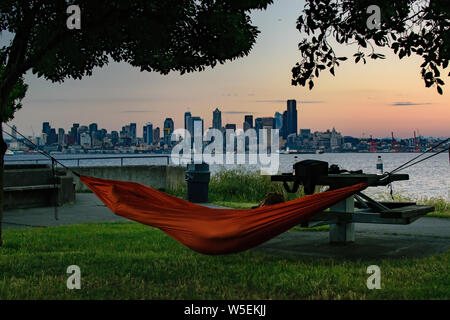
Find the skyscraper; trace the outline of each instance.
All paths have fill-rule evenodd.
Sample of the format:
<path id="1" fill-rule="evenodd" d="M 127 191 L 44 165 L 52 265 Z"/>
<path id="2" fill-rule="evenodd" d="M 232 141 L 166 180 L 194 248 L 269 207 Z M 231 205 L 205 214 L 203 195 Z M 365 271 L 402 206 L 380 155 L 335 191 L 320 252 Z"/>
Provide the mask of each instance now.
<path id="1" fill-rule="evenodd" d="M 50 126 L 49 122 L 44 122 L 43 124 L 42 133 L 46 133 L 44 134 L 49 135 L 50 133 L 51 126 Z"/>
<path id="2" fill-rule="evenodd" d="M 213 112 L 213 117 L 212 128 L 214 129 L 221 130 L 222 128 L 222 123 L 221 112 L 217 107 Z"/>
<path id="3" fill-rule="evenodd" d="M 143 137 L 144 143 L 148 145 L 152 145 L 153 143 L 153 127 L 152 123 L 147 123 L 143 128 Z"/>
<path id="4" fill-rule="evenodd" d="M 174 131 L 174 122 L 172 118 L 166 118 L 164 122 L 164 141 L 167 145 L 171 145 L 171 136 Z"/>
<path id="5" fill-rule="evenodd" d="M 59 128 L 58 131 L 58 145 L 63 146 L 65 145 L 65 130 L 63 128 Z"/>
<path id="6" fill-rule="evenodd" d="M 255 121 L 255 129 L 257 132 L 257 134 L 259 134 L 259 130 L 263 129 L 263 119 L 261 118 L 256 118 Z"/>
<path id="7" fill-rule="evenodd" d="M 244 131 L 245 131 L 249 129 L 253 128 L 253 116 L 251 115 L 246 115 L 245 114 L 243 127 Z"/>
<path id="8" fill-rule="evenodd" d="M 297 135 L 298 133 L 298 116 L 297 111 L 296 100 L 288 100 L 287 103 L 287 135 L 293 134 Z"/>
<path id="9" fill-rule="evenodd" d="M 191 120 L 192 116 L 190 112 L 185 112 L 184 119 L 184 129 L 190 132 L 192 136 L 192 125 Z"/>
<path id="10" fill-rule="evenodd" d="M 287 139 L 288 133 L 288 112 L 286 111 L 284 111 L 282 117 L 282 126 L 280 134 L 284 139 Z"/>
<path id="11" fill-rule="evenodd" d="M 153 145 L 154 143 L 156 145 L 160 143 L 160 128 L 158 127 L 153 130 Z"/>
<path id="12" fill-rule="evenodd" d="M 280 131 L 283 125 L 283 115 L 281 114 L 282 113 L 276 112 L 274 118 L 275 120 L 274 129 L 280 129 Z"/>
<path id="13" fill-rule="evenodd" d="M 130 136 L 132 144 L 135 144 L 137 139 L 137 128 L 136 130 L 137 126 L 136 123 L 130 123 Z"/>
<path id="14" fill-rule="evenodd" d="M 89 125 L 89 131 L 92 135 L 92 132 L 96 132 L 98 130 L 98 126 L 97 123 L 93 123 Z"/>

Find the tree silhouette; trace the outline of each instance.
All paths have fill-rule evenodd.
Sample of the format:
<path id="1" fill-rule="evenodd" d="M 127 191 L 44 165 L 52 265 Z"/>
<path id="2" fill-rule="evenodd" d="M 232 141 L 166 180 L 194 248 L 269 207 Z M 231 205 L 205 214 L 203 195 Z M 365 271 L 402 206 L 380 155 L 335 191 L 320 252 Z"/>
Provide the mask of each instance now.
<path id="1" fill-rule="evenodd" d="M 10 119 L 7 113 L 7 106 L 16 85 L 25 73 L 30 70 L 39 77 L 55 82 L 61 82 L 68 78 L 78 79 L 92 75 L 94 68 L 106 66 L 109 61 L 126 62 L 142 71 L 154 71 L 165 75 L 172 71 L 185 72 L 201 71 L 208 67 L 247 55 L 255 43 L 258 32 L 257 28 L 251 24 L 249 13 L 251 9 L 265 9 L 273 0 L 112 0 L 1 0 L 0 5 L 0 31 L 12 33 L 14 39 L 7 45 L 0 48 L 0 65 L 4 65 L 0 78 L 0 124 Z M 3 159 L 7 148 L 0 129 L 0 166 L 1 170 L 0 187 L 0 204 L 3 203 Z M 78 19 L 67 13 L 69 5 L 77 5 L 80 10 L 80 29 L 68 28 L 68 20 Z M 1 228 L 2 206 L 0 205 L 0 246 L 1 244 Z"/>
<path id="2" fill-rule="evenodd" d="M 439 94 L 443 93 L 442 87 L 444 83 L 441 77 L 442 70 L 447 68 L 450 54 L 449 46 L 450 32 L 450 2 L 446 0 L 405 0 L 401 1 L 381 0 L 306 0 L 306 7 L 297 22 L 297 29 L 308 36 L 298 44 L 303 59 L 292 68 L 292 84 L 304 86 L 308 85 L 311 90 L 314 86 L 314 81 L 322 71 L 328 70 L 331 74 L 335 75 L 335 70 L 342 61 L 346 61 L 348 57 L 337 57 L 334 49 L 330 42 L 330 38 L 339 44 L 354 45 L 355 49 L 354 59 L 356 63 L 362 62 L 366 63 L 367 59 L 385 59 L 384 55 L 376 52 L 376 48 L 389 48 L 401 59 L 413 53 L 423 58 L 423 62 L 421 66 L 421 75 L 427 87 L 435 86 Z M 379 21 L 374 20 L 371 8 L 374 4 L 379 7 L 381 15 Z"/>

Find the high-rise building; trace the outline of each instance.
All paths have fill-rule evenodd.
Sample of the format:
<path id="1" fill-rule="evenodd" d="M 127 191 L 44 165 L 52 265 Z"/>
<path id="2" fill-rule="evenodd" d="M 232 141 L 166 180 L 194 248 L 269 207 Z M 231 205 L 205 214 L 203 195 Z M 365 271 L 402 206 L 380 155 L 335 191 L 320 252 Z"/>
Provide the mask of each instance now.
<path id="1" fill-rule="evenodd" d="M 174 131 L 174 122 L 172 118 L 166 118 L 164 122 L 164 141 L 167 145 L 171 145 L 171 136 Z"/>
<path id="2" fill-rule="evenodd" d="M 143 137 L 144 143 L 148 145 L 152 145 L 153 143 L 153 127 L 152 123 L 147 123 L 143 128 Z"/>
<path id="3" fill-rule="evenodd" d="M 84 148 L 91 148 L 92 144 L 92 140 L 91 136 L 88 132 L 84 132 L 80 134 L 80 145 Z"/>
<path id="4" fill-rule="evenodd" d="M 49 135 L 50 133 L 51 126 L 50 126 L 49 122 L 44 122 L 43 124 L 42 133 L 46 133 L 44 134 Z"/>
<path id="5" fill-rule="evenodd" d="M 69 143 L 70 141 L 72 145 L 73 144 L 78 145 L 80 141 L 79 128 L 80 125 L 76 123 L 74 123 L 70 131 L 69 136 L 72 138 L 69 138 Z"/>
<path id="6" fill-rule="evenodd" d="M 222 121 L 221 112 L 217 107 L 213 112 L 213 117 L 212 128 L 214 129 L 221 130 L 222 128 Z"/>
<path id="7" fill-rule="evenodd" d="M 119 142 L 119 133 L 116 131 L 112 131 L 111 134 L 111 142 L 113 146 L 118 144 Z"/>
<path id="8" fill-rule="evenodd" d="M 158 127 L 153 130 L 153 144 L 158 145 L 160 142 L 160 128 Z"/>
<path id="9" fill-rule="evenodd" d="M 236 131 L 236 124 L 226 124 L 225 126 L 225 130 L 231 130 Z"/>
<path id="10" fill-rule="evenodd" d="M 98 131 L 98 127 L 97 123 L 93 123 L 89 125 L 89 131 L 92 135 L 92 132 L 94 132 Z"/>
<path id="11" fill-rule="evenodd" d="M 288 133 L 288 112 L 286 111 L 284 111 L 282 118 L 282 123 L 283 123 L 280 134 L 284 139 L 287 139 Z"/>
<path id="12" fill-rule="evenodd" d="M 58 131 L 58 145 L 63 146 L 65 145 L 65 130 L 63 128 L 59 128 Z"/>
<path id="13" fill-rule="evenodd" d="M 298 133 L 298 122 L 297 105 L 296 100 L 288 100 L 287 103 L 287 121 L 288 119 L 287 126 L 287 135 L 293 134 L 297 135 Z"/>
<path id="14" fill-rule="evenodd" d="M 130 123 L 129 128 L 130 126 L 130 136 L 132 144 L 135 144 L 137 139 L 137 131 L 136 127 L 137 129 L 136 123 Z"/>
<path id="15" fill-rule="evenodd" d="M 194 135 L 198 135 L 202 137 L 203 137 L 204 129 L 204 120 L 199 117 L 192 117 L 192 124 L 194 133 L 192 137 L 196 136 Z M 198 132 L 195 130 L 199 128 Z"/>
<path id="16" fill-rule="evenodd" d="M 283 115 L 281 113 L 277 112 L 276 111 L 274 118 L 275 120 L 274 129 L 279 129 L 280 131 L 283 125 Z"/>
<path id="17" fill-rule="evenodd" d="M 257 132 L 257 134 L 259 134 L 259 130 L 263 129 L 263 119 L 261 118 L 256 118 L 255 121 L 255 129 Z"/>
<path id="18" fill-rule="evenodd" d="M 191 120 L 192 116 L 190 112 L 185 112 L 184 119 L 184 129 L 190 132 L 191 136 L 192 134 L 192 122 Z"/>
<path id="19" fill-rule="evenodd" d="M 246 115 L 245 114 L 243 127 L 244 131 L 245 131 L 249 129 L 253 128 L 253 116 L 251 115 Z"/>

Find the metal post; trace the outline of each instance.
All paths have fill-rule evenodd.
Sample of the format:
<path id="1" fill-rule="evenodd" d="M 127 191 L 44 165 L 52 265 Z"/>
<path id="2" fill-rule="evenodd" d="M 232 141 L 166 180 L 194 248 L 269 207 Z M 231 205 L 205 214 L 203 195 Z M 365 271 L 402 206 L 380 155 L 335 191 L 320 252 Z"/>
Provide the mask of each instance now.
<path id="1" fill-rule="evenodd" d="M 350 223 L 343 221 L 339 221 L 335 224 L 331 224 L 329 234 L 329 240 L 331 244 L 342 244 L 351 243 L 355 241 L 355 234 L 354 223 Z M 345 200 L 331 207 L 330 210 L 333 212 L 343 212 L 354 213 L 354 195 Z"/>
<path id="2" fill-rule="evenodd" d="M 121 157 L 121 167 L 123 167 L 123 157 Z"/>

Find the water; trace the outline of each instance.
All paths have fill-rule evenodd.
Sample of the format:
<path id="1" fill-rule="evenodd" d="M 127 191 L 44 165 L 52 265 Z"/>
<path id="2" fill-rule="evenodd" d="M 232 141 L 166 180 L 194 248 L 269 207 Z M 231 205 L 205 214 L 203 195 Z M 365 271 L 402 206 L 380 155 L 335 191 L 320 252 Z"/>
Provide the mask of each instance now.
<path id="1" fill-rule="evenodd" d="M 394 192 L 417 200 L 425 198 L 438 197 L 450 200 L 450 172 L 449 155 L 444 153 L 405 170 L 400 173 L 410 174 L 410 181 L 401 181 L 393 183 Z M 280 155 L 280 172 L 292 172 L 292 167 L 295 162 L 307 159 L 313 159 L 325 161 L 331 164 L 336 164 L 343 169 L 352 170 L 362 170 L 366 173 L 376 173 L 377 153 L 326 153 L 318 155 L 314 154 L 300 155 Z M 122 165 L 167 165 L 167 159 L 163 154 L 156 158 L 131 158 L 135 155 L 78 154 L 80 155 L 60 155 L 54 156 L 66 166 L 121 166 L 121 159 L 114 159 L 114 157 L 124 157 Z M 390 171 L 394 169 L 418 155 L 417 153 L 383 153 L 382 157 L 384 165 L 384 171 Z M 20 155 L 4 156 L 7 163 L 11 160 L 37 160 L 41 163 L 48 162 L 44 156 L 34 154 L 30 155 L 24 154 Z M 387 187 L 368 188 L 367 193 L 379 197 L 388 196 L 388 191 Z M 231 165 L 212 165 L 210 170 L 213 174 L 221 170 L 240 168 L 243 166 Z M 255 165 L 247 165 L 242 168 L 252 171 L 259 171 L 259 167 Z M 75 160 L 66 160 L 74 158 L 80 159 L 79 163 Z M 87 158 L 107 158 L 105 159 L 85 159 Z M 25 164 L 34 162 L 21 162 Z"/>

